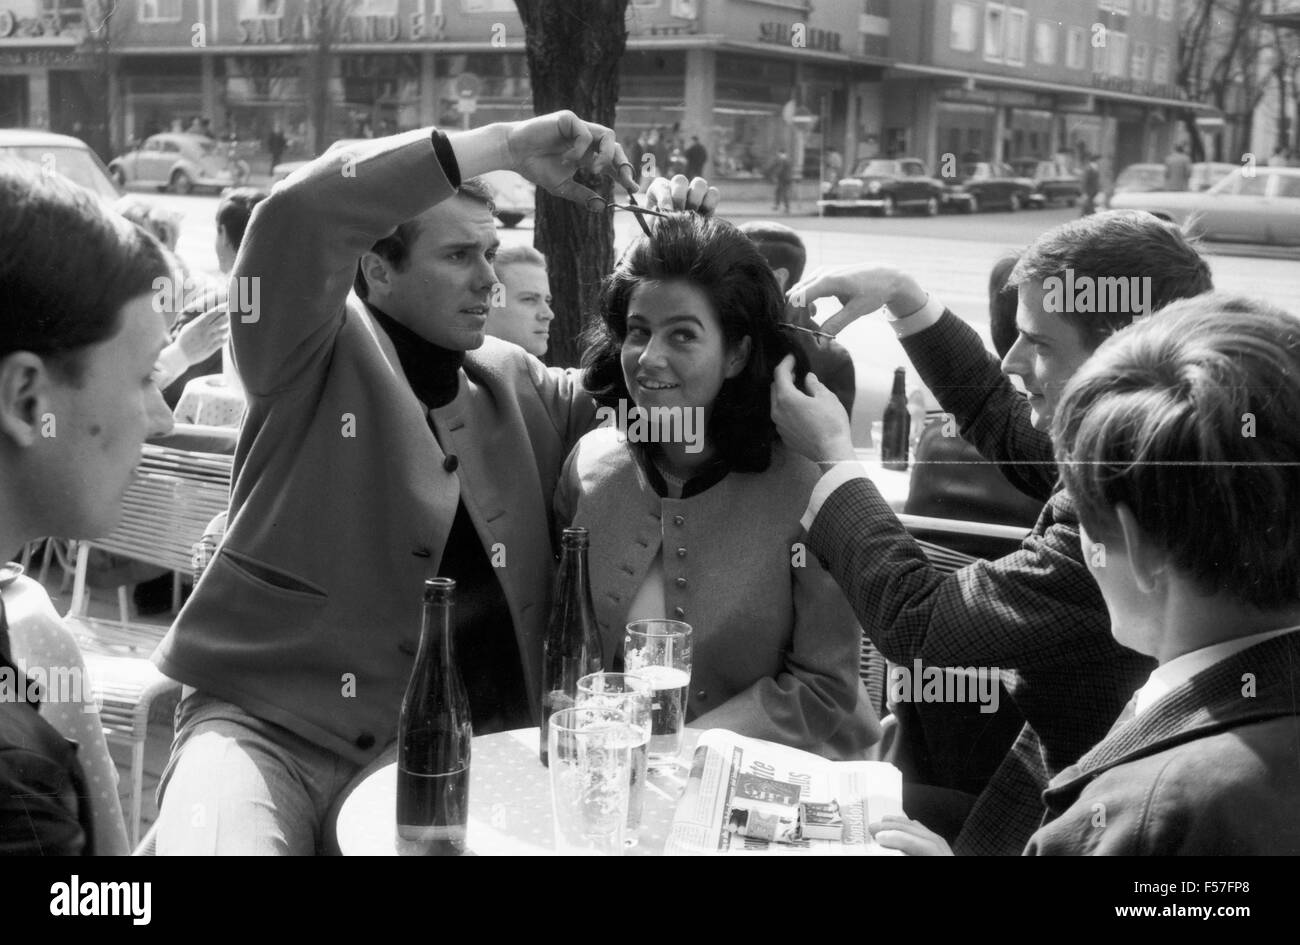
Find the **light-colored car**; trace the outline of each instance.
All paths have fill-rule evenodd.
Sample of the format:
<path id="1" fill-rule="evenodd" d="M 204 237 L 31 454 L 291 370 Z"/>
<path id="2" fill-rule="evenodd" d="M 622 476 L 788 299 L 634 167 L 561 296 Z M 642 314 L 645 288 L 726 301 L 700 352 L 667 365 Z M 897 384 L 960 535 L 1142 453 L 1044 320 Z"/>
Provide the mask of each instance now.
<path id="1" fill-rule="evenodd" d="M 92 149 L 78 138 L 43 131 L 19 129 L 0 129 L 0 156 L 18 158 L 58 173 L 93 193 L 110 206 L 119 198 L 120 192 L 107 169 Z"/>
<path id="2" fill-rule="evenodd" d="M 1125 167 L 1116 178 L 1112 194 L 1164 191 L 1165 187 L 1165 165 L 1160 163 L 1137 163 Z M 1193 164 L 1188 189 L 1194 192 L 1205 191 L 1237 169 L 1238 165 L 1221 162 L 1199 162 Z"/>
<path id="3" fill-rule="evenodd" d="M 109 165 L 109 170 L 120 186 L 139 185 L 156 187 L 160 191 L 168 190 L 180 194 L 187 194 L 198 188 L 221 189 L 242 184 L 249 175 L 248 162 L 231 157 L 228 146 L 201 135 L 184 133 L 162 133 L 148 137 L 140 147 L 114 159 Z"/>
<path id="4" fill-rule="evenodd" d="M 1249 169 L 1238 168 L 1207 191 L 1160 191 L 1118 194 L 1111 200 L 1110 209 L 1141 209 L 1182 226 L 1189 232 L 1211 241 L 1290 246 L 1300 246 L 1300 168 L 1257 167 Z"/>

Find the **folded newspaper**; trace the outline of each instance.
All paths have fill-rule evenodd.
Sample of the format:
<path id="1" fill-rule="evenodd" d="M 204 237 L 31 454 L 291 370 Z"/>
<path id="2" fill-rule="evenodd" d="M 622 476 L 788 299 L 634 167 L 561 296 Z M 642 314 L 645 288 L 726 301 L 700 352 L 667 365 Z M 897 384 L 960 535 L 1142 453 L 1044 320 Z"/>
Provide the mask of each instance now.
<path id="1" fill-rule="evenodd" d="M 837 762 L 770 742 L 743 737 L 722 729 L 711 729 L 700 735 L 686 788 L 677 805 L 664 853 L 669 856 L 708 853 L 753 853 L 812 855 L 890 855 L 897 852 L 880 847 L 872 838 L 866 826 L 888 814 L 902 815 L 902 778 L 899 769 L 885 762 Z"/>

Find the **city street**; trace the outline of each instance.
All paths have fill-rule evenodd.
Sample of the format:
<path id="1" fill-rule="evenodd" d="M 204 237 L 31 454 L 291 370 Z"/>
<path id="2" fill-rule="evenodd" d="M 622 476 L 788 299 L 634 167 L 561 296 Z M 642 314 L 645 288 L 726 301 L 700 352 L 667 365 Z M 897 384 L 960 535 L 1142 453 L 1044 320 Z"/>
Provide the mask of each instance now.
<path id="1" fill-rule="evenodd" d="M 777 219 L 797 229 L 808 249 L 808 270 L 861 263 L 904 269 L 983 334 L 987 343 L 987 275 L 994 261 L 1007 249 L 1025 246 L 1045 230 L 1074 218 L 1079 210 L 1067 207 L 1009 212 L 885 218 L 864 216 L 821 218 L 811 215 L 772 216 L 761 202 L 729 206 L 723 192 L 720 213 L 735 219 Z M 858 373 L 859 402 L 854 411 L 855 431 L 881 416 L 894 368 L 910 363 L 882 315 L 862 320 L 845 331 L 840 339 L 852 353 Z M 1218 289 L 1252 295 L 1295 311 L 1300 294 L 1300 257 L 1274 258 L 1247 255 L 1249 247 L 1212 247 L 1207 250 Z M 179 251 L 186 260 L 204 272 L 217 272 L 214 248 L 216 196 L 183 196 L 143 193 L 143 197 L 184 215 Z M 628 214 L 615 218 L 616 248 L 622 249 L 639 230 Z M 515 228 L 499 230 L 504 245 L 533 241 L 531 218 Z M 818 318 L 831 315 L 839 306 L 832 299 L 818 304 Z"/>

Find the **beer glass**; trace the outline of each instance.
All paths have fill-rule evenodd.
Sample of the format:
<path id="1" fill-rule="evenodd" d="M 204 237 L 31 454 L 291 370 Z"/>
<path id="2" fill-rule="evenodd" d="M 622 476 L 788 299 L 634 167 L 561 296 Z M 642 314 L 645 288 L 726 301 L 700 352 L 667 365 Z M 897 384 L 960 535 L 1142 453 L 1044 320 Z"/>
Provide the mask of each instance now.
<path id="1" fill-rule="evenodd" d="M 648 679 L 652 689 L 651 724 L 649 747 L 649 764 L 656 767 L 674 765 L 681 748 L 684 731 L 688 689 L 691 673 L 692 628 L 684 622 L 665 619 L 645 619 L 627 623 L 624 650 L 624 668 L 626 672 Z"/>
<path id="2" fill-rule="evenodd" d="M 651 723 L 652 689 L 648 680 L 632 674 L 598 672 L 581 677 L 577 684 L 576 706 L 597 706 L 615 708 L 628 716 L 630 743 L 632 750 L 626 845 L 635 846 L 643 810 L 648 748 Z"/>
<path id="3" fill-rule="evenodd" d="M 551 786 L 557 853 L 570 855 L 622 855 L 631 775 L 631 739 L 627 716 L 619 710 L 597 706 L 575 707 L 559 710 L 550 717 L 548 731 L 549 774 Z"/>

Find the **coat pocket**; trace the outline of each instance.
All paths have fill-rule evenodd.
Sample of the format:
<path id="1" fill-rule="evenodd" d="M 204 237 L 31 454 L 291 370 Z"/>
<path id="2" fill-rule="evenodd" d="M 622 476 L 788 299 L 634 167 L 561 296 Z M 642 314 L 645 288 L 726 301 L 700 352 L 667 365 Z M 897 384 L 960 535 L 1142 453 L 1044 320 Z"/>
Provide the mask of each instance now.
<path id="1" fill-rule="evenodd" d="M 323 604 L 328 600 L 328 593 L 319 586 L 279 568 L 267 564 L 242 553 L 222 548 L 209 567 L 215 570 L 225 570 L 235 581 L 250 585 L 265 593 L 270 593 L 288 600 L 317 601 Z"/>

